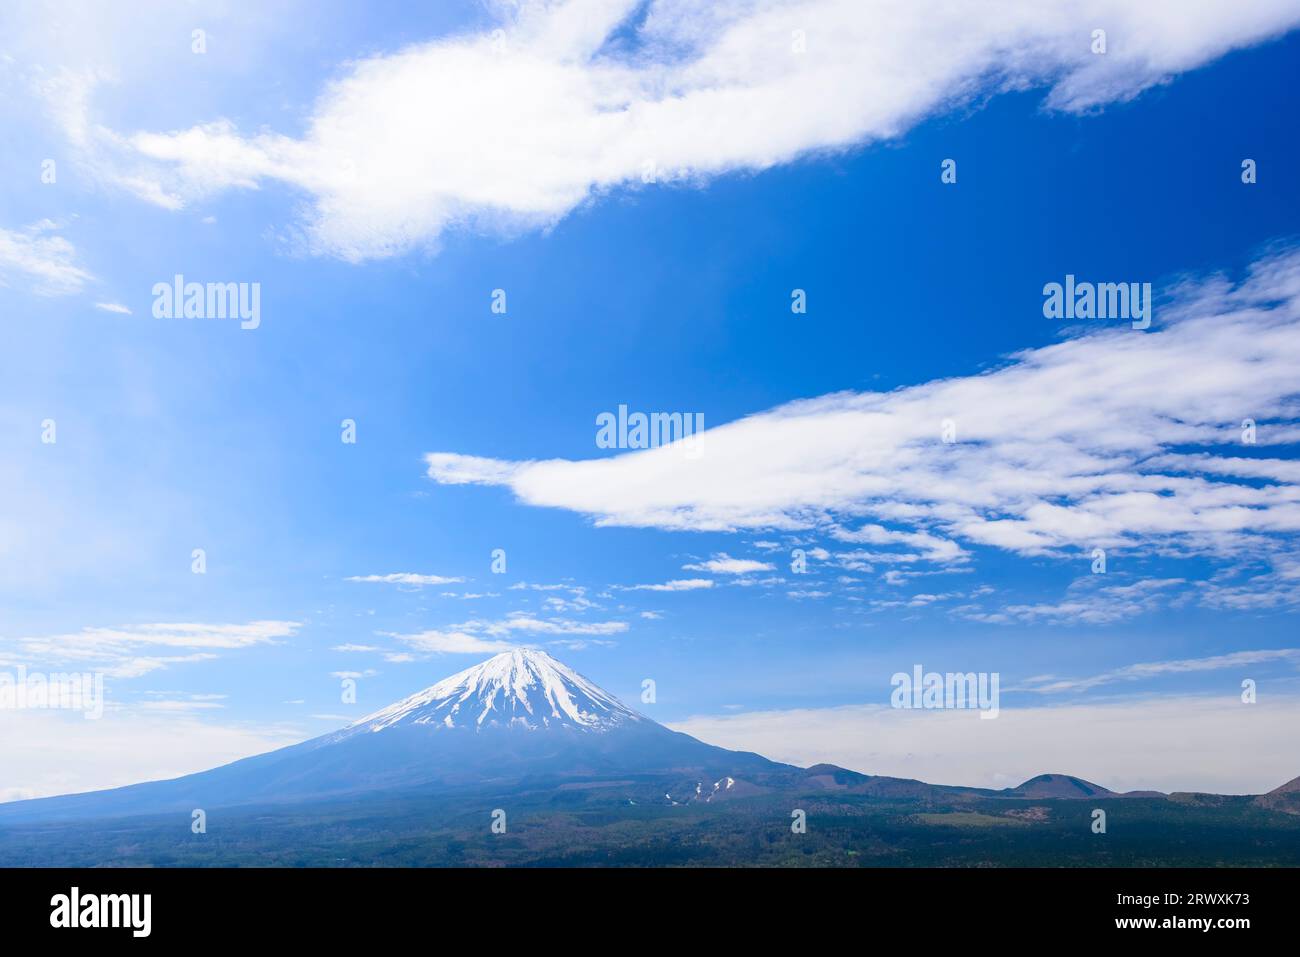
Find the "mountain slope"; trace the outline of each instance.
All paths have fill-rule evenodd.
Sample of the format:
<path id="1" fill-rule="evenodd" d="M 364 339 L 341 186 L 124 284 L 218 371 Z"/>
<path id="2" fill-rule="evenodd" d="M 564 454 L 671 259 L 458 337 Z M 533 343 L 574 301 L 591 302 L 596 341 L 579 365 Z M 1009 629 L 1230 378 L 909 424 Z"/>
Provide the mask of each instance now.
<path id="1" fill-rule="evenodd" d="M 103 791 L 0 804 L 0 825 L 156 814 L 189 814 L 192 810 L 333 800 L 356 805 L 364 798 L 405 795 L 458 801 L 471 788 L 500 794 L 546 796 L 617 785 L 630 805 L 653 803 L 667 806 L 724 803 L 760 796 L 829 794 L 890 802 L 1041 801 L 1148 797 L 1175 802 L 1236 800 L 1212 795 L 1162 795 L 1155 792 L 1116 793 L 1071 775 L 1041 774 L 1014 788 L 999 790 L 929 784 L 918 780 L 867 775 L 826 764 L 803 769 L 711 745 L 665 727 L 636 712 L 545 652 L 519 649 L 500 654 L 362 718 L 343 729 L 288 747 L 196 774 Z M 1267 809 L 1300 813 L 1299 778 L 1253 801 Z"/>
<path id="2" fill-rule="evenodd" d="M 1300 814 L 1300 777 L 1297 777 L 1264 794 L 1255 798 L 1254 803 L 1259 806 L 1290 814 Z"/>
<path id="3" fill-rule="evenodd" d="M 613 773 L 680 774 L 710 779 L 795 770 L 751 753 L 725 750 L 669 729 L 637 713 L 543 651 L 517 650 L 503 653 L 361 719 L 346 728 L 289 747 L 188 776 L 103 791 L 0 804 L 0 823 L 175 812 L 260 803 L 294 802 L 383 791 L 448 789 L 469 786 L 541 786 Z"/>

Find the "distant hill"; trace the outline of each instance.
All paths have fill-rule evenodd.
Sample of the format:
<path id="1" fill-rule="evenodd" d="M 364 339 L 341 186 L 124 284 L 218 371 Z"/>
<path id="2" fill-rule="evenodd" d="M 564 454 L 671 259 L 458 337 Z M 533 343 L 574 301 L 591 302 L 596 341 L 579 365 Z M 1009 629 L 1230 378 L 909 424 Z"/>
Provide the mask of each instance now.
<path id="1" fill-rule="evenodd" d="M 1008 796 L 1036 799 L 1055 798 L 1064 799 L 1098 797 L 1116 797 L 1115 793 L 1103 787 L 1073 776 L 1061 774 L 1041 774 L 1026 781 L 1016 788 L 1010 789 Z"/>

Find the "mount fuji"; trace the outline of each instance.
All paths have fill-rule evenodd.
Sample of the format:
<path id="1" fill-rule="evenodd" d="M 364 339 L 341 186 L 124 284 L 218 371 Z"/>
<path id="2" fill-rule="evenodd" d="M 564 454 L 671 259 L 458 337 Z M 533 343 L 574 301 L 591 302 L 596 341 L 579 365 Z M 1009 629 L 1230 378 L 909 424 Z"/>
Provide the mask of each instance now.
<path id="1" fill-rule="evenodd" d="M 102 791 L 0 804 L 0 823 L 178 812 L 206 808 L 344 798 L 383 791 L 448 790 L 463 787 L 555 787 L 609 775 L 668 775 L 710 782 L 795 770 L 752 753 L 721 749 L 667 728 L 633 710 L 542 650 L 516 649 L 495 656 L 335 731 L 302 743 L 187 776 Z"/>
<path id="2" fill-rule="evenodd" d="M 824 763 L 804 769 L 712 746 L 651 721 L 543 651 L 517 649 L 495 656 L 328 734 L 197 774 L 104 791 L 0 804 L 0 866 L 652 866 L 814 866 L 1019 864 L 1036 866 L 1276 864 L 1300 865 L 1300 778 L 1264 796 L 1115 792 L 1070 774 L 1043 774 L 999 791 L 864 774 Z M 1088 841 L 1097 807 L 1123 820 L 1122 840 Z M 801 814 L 811 823 L 803 833 L 791 829 Z"/>
<path id="3" fill-rule="evenodd" d="M 334 736 L 334 740 L 406 726 L 427 725 L 480 730 L 504 728 L 528 731 L 561 730 L 602 733 L 649 721 L 542 650 L 518 649 L 502 653 L 363 718 Z"/>

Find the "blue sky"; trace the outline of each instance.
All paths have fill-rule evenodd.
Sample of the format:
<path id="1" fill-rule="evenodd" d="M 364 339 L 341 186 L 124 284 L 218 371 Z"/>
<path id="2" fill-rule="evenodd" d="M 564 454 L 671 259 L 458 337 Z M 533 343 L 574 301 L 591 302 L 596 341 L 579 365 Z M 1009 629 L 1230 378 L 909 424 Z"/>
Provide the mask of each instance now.
<path id="1" fill-rule="evenodd" d="M 0 70 L 8 148 L 0 159 L 0 293 L 8 346 L 0 357 L 0 659 L 8 668 L 104 670 L 110 710 L 100 723 L 62 714 L 15 714 L 0 798 L 52 793 L 177 773 L 330 730 L 513 643 L 538 644 L 657 719 L 726 745 L 945 782 L 999 784 L 1043 770 L 1084 774 L 1109 786 L 1262 789 L 1295 776 L 1300 407 L 1296 402 L 1300 188 L 1295 184 L 1297 5 L 1259 2 L 1229 21 L 1211 9 L 1178 31 L 1179 4 L 1153 4 L 1147 21 L 1112 3 L 1081 4 L 1077 19 L 1008 2 L 977 23 L 950 23 L 891 5 L 869 24 L 852 3 L 726 3 L 707 15 L 680 4 L 585 0 L 541 6 L 458 4 L 364 16 L 342 4 L 158 9 L 126 25 L 91 7 L 34 5 L 6 15 Z M 919 663 L 932 670 L 1001 673 L 1005 713 L 995 722 L 888 711 L 890 675 Z M 1152 328 L 1044 319 L 1042 288 L 1068 274 L 1100 282 L 1150 282 L 1158 293 Z M 707 429 L 698 459 L 597 448 L 595 417 L 618 409 L 701 413 Z M 192 281 L 259 283 L 261 324 L 153 318 L 153 286 L 180 273 Z M 393 574 L 456 579 L 438 585 L 348 580 Z M 358 703 L 340 702 L 342 674 L 359 675 Z M 1242 679 L 1258 681 L 1259 703 L 1239 703 Z M 1109 24 L 1106 54 L 1089 49 L 1096 26 Z M 1107 574 L 1091 574 L 1092 548 L 1107 549 Z M 1239 440 L 1244 417 L 1258 420 L 1257 444 Z M 642 679 L 655 679 L 658 701 L 639 704 Z M 806 575 L 789 570 L 793 548 L 809 555 Z M 791 313 L 791 290 L 806 290 L 807 314 Z M 192 549 L 206 550 L 207 574 L 191 573 Z M 1242 159 L 1257 161 L 1258 182 L 1242 183 Z M 957 160 L 957 183 L 939 180 L 945 158 Z M 342 420 L 356 421 L 356 444 L 339 440 Z M 959 442 L 937 439 L 951 416 Z"/>

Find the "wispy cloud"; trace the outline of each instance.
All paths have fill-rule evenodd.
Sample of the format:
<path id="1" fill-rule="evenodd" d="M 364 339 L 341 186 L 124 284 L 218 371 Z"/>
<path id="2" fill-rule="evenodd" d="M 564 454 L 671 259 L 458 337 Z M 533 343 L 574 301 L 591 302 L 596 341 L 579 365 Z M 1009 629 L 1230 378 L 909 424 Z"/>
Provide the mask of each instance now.
<path id="1" fill-rule="evenodd" d="M 1031 604 L 1007 604 L 988 611 L 977 605 L 968 605 L 953 609 L 954 613 L 970 620 L 999 624 L 1015 622 L 1031 624 L 1039 623 L 1105 625 L 1129 619 L 1158 609 L 1168 602 L 1179 587 L 1187 583 L 1182 578 L 1144 579 L 1128 584 L 1105 584 L 1102 576 L 1088 576 L 1073 583 L 1066 598 L 1058 602 L 1043 602 Z"/>
<path id="2" fill-rule="evenodd" d="M 1122 100 L 1230 51 L 1278 35 L 1300 20 L 1300 12 L 1288 0 L 1257 0 L 1248 4 L 1197 3 L 1192 16 L 1185 0 L 1083 0 L 1065 6 L 1010 0 L 958 6 L 938 0 L 904 0 L 866 5 L 857 0 L 764 0 L 697 5 L 673 0 L 563 0 L 495 6 L 507 14 L 500 33 L 462 34 L 359 60 L 323 90 L 301 136 L 266 131 L 245 134 L 228 118 L 215 117 L 184 130 L 123 136 L 88 121 L 90 76 L 73 72 L 75 98 L 56 100 L 68 131 L 103 177 L 153 202 L 175 208 L 216 192 L 278 182 L 303 190 L 312 200 L 306 228 L 312 248 L 351 260 L 385 256 L 432 242 L 453 223 L 494 231 L 546 226 L 599 193 L 645 180 L 691 181 L 739 170 L 763 170 L 808 154 L 895 138 L 923 119 L 1004 90 L 1047 87 L 1046 107 L 1075 112 Z M 1111 34 L 1106 56 L 1093 54 L 1090 33 L 1101 23 Z"/>
<path id="3" fill-rule="evenodd" d="M 1046 694 L 1083 691 L 1111 683 L 1145 680 L 1166 675 L 1213 671 L 1276 662 L 1300 663 L 1300 649 L 1279 649 L 1244 651 L 1192 659 L 1179 659 L 1133 664 L 1092 676 L 1081 678 L 1057 678 L 1053 676 L 1041 676 L 1023 682 L 1023 689 Z"/>
<path id="4" fill-rule="evenodd" d="M 450 577 L 428 574 L 403 572 L 379 575 L 351 576 L 344 580 L 351 582 L 397 584 L 415 586 L 422 586 L 441 585 L 465 582 L 463 577 Z"/>
<path id="5" fill-rule="evenodd" d="M 642 584 L 627 586 L 611 586 L 625 590 L 634 590 L 661 592 L 671 592 L 697 590 L 712 588 L 715 583 L 709 579 L 677 579 L 662 583 Z"/>
<path id="6" fill-rule="evenodd" d="M 684 570 L 693 571 L 704 571 L 719 574 L 741 575 L 761 571 L 771 571 L 776 567 L 771 563 L 757 560 L 733 558 L 725 553 L 721 553 L 706 561 L 688 564 L 682 566 Z"/>
<path id="7" fill-rule="evenodd" d="M 353 679 L 372 677 L 379 673 L 373 669 L 367 669 L 363 671 L 346 670 L 330 672 L 330 676 L 340 680 Z"/>
<path id="8" fill-rule="evenodd" d="M 831 537 L 841 542 L 900 547 L 899 551 L 857 551 L 837 553 L 835 557 L 847 568 L 866 563 L 905 564 L 922 561 L 944 564 L 964 562 L 969 555 L 954 541 L 923 531 L 901 531 L 870 523 L 854 529 L 848 529 L 836 526 L 829 530 Z M 823 560 L 829 557 L 824 550 L 818 550 Z"/>
<path id="9" fill-rule="evenodd" d="M 696 530 L 812 529 L 838 539 L 880 546 L 835 556 L 845 569 L 869 570 L 877 563 L 921 563 L 959 568 L 972 545 L 1025 555 L 1085 558 L 1093 547 L 1221 558 L 1264 557 L 1284 567 L 1293 557 L 1287 538 L 1300 529 L 1300 489 L 1289 463 L 1255 453 L 1300 437 L 1300 253 L 1288 252 L 1263 259 L 1235 286 L 1220 277 L 1175 286 L 1151 331 L 1101 330 L 1012 355 L 1001 367 L 981 375 L 944 379 L 883 393 L 839 393 L 789 404 L 708 430 L 697 437 L 702 454 L 692 459 L 661 448 L 584 461 L 503 462 L 462 471 L 462 455 L 443 452 L 427 455 L 428 476 L 440 483 L 479 481 L 507 485 L 525 504 L 573 510 L 593 517 L 597 524 Z M 1255 447 L 1243 443 L 1242 422 L 1256 421 Z M 945 420 L 956 422 L 956 443 L 941 440 Z M 1045 616 L 1051 609 L 1025 606 L 1016 614 Z"/>
<path id="10" fill-rule="evenodd" d="M 511 642 L 488 638 L 453 628 L 448 629 L 432 629 L 413 634 L 398 634 L 392 636 L 416 651 L 434 654 L 494 654 L 512 649 L 516 646 Z M 387 660 L 400 660 L 395 655 Z M 408 654 L 405 660 L 412 660 Z"/>
<path id="11" fill-rule="evenodd" d="M 14 642 L 12 654 L 37 662 L 81 664 L 120 678 L 137 677 L 174 664 L 210 660 L 216 657 L 214 651 L 238 649 L 261 644 L 274 643 L 295 633 L 301 624 L 293 621 L 260 620 L 241 624 L 166 623 L 115 627 L 89 627 L 73 633 L 21 638 Z M 185 654 L 160 654 L 157 649 L 195 649 Z"/>
<path id="12" fill-rule="evenodd" d="M 547 643 L 553 646 L 560 647 L 572 651 L 580 651 L 592 647 L 615 647 L 617 643 L 609 640 L 601 639 L 580 639 L 558 639 Z"/>
<path id="13" fill-rule="evenodd" d="M 388 635 L 417 652 L 433 654 L 493 654 L 519 647 L 518 636 L 531 635 L 566 636 L 586 636 L 583 640 L 589 644 L 599 644 L 598 638 L 623 633 L 629 629 L 625 621 L 586 622 L 559 618 L 540 617 L 524 612 L 514 612 L 501 619 L 475 620 L 412 634 L 392 634 Z"/>
<path id="14" fill-rule="evenodd" d="M 1231 568 L 1212 579 L 1199 585 L 1201 601 L 1208 607 L 1237 612 L 1294 609 L 1300 607 L 1300 554 L 1262 555 L 1270 568 L 1266 571 L 1252 573 L 1245 567 Z"/>
<path id="15" fill-rule="evenodd" d="M 526 613 L 516 612 L 501 620 L 469 622 L 461 627 L 479 630 L 489 634 L 503 635 L 515 632 L 522 632 L 542 634 L 562 634 L 605 635 L 618 634 L 628 630 L 628 624 L 623 621 L 590 622 L 553 618 L 540 618 Z"/>
<path id="16" fill-rule="evenodd" d="M 147 711 L 158 711 L 183 713 L 224 708 L 223 704 L 213 701 L 196 700 L 192 698 L 182 699 L 162 699 L 144 702 L 140 704 L 140 708 Z"/>
<path id="17" fill-rule="evenodd" d="M 561 613 L 582 613 L 589 610 L 598 609 L 601 605 L 579 595 L 569 599 L 552 596 L 543 599 L 542 604 L 548 612 Z"/>
<path id="18" fill-rule="evenodd" d="M 56 233 L 57 226 L 48 220 L 19 230 L 0 229 L 0 285 L 22 284 L 38 295 L 57 296 L 77 293 L 95 277 L 76 263 L 76 249 L 69 241 Z"/>

